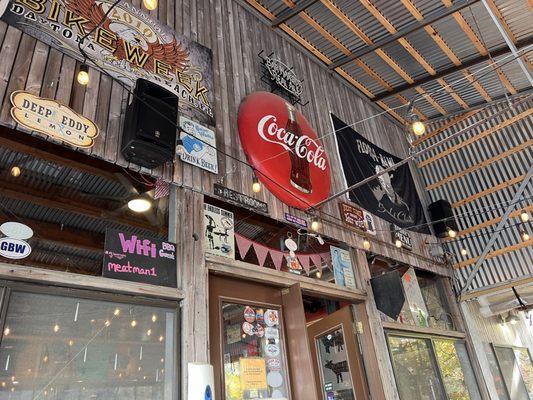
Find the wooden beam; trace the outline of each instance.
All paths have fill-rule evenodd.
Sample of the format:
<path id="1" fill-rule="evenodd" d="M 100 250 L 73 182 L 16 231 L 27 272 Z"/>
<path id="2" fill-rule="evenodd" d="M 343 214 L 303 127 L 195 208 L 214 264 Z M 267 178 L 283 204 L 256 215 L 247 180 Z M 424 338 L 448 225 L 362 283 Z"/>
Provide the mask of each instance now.
<path id="1" fill-rule="evenodd" d="M 465 338 L 466 336 L 464 332 L 439 329 L 426 327 L 422 327 L 394 322 L 383 321 L 382 324 L 385 329 L 407 332 L 416 333 L 435 336 L 434 335 L 451 337 L 460 338 Z"/>
<path id="2" fill-rule="evenodd" d="M 486 259 L 490 259 L 512 252 L 517 251 L 523 248 L 526 248 L 533 245 L 533 239 L 527 240 L 529 241 L 522 242 L 506 247 L 496 250 L 490 253 L 486 257 Z M 454 269 L 461 269 L 473 264 L 477 261 L 479 257 L 474 257 L 454 265 Z"/>
<path id="3" fill-rule="evenodd" d="M 73 287 L 92 290 L 116 293 L 116 292 L 174 300 L 178 300 L 184 297 L 183 291 L 179 289 L 153 285 L 130 282 L 114 279 L 47 270 L 19 265 L 14 265 L 6 263 L 0 262 L 0 277 L 7 279 L 16 280 L 30 281 L 60 286 Z"/>
<path id="4" fill-rule="evenodd" d="M 324 297 L 344 299 L 352 301 L 364 301 L 366 298 L 366 293 L 359 289 L 351 289 L 343 288 L 331 283 L 322 281 L 305 276 L 276 270 L 222 257 L 206 254 L 206 259 L 207 265 L 210 271 L 225 275 L 236 277 L 243 279 L 270 284 L 281 287 L 289 287 L 294 284 L 299 284 L 304 292 L 317 295 Z"/>
<path id="5" fill-rule="evenodd" d="M 84 163 L 67 156 L 68 150 L 63 149 L 63 154 L 60 156 L 48 151 L 42 149 L 45 142 L 40 145 L 34 146 L 28 145 L 9 138 L 2 134 L 1 136 L 0 147 L 2 147 L 17 152 L 30 155 L 33 157 L 48 161 L 60 165 L 64 167 L 76 169 L 87 173 L 93 175 L 102 177 L 113 182 L 119 181 L 113 172 L 107 170 L 98 168 L 92 163 Z M 0 128 L 3 134 L 5 128 Z"/>
<path id="6" fill-rule="evenodd" d="M 278 15 L 272 22 L 272 27 L 278 27 L 282 23 L 286 22 L 289 19 L 295 16 L 309 7 L 319 0 L 304 0 L 299 3 L 296 7 L 287 9 L 278 14 Z"/>
<path id="7" fill-rule="evenodd" d="M 483 222 L 479 224 L 472 226 L 457 233 L 457 237 L 461 237 L 491 226 L 499 223 L 502 219 L 501 216 Z M 533 211 L 533 205 L 511 212 L 509 219 L 514 218 L 518 218 L 524 208 L 527 212 Z M 448 241 L 452 241 L 452 238 L 447 237 L 443 240 Z"/>
<path id="8" fill-rule="evenodd" d="M 518 288 L 519 286 L 526 285 L 533 283 L 533 276 L 526 276 L 512 279 L 505 282 L 483 287 L 481 288 L 472 290 L 460 295 L 459 301 L 465 301 L 473 299 L 482 296 L 489 295 L 508 290 L 514 287 Z"/>
<path id="9" fill-rule="evenodd" d="M 54 193 L 45 192 L 26 187 L 22 188 L 17 185 L 7 182 L 0 182 L 0 195 L 6 197 L 16 200 L 73 213 L 88 216 L 103 221 L 111 221 L 119 224 L 141 229 L 159 234 L 163 233 L 164 229 L 156 228 L 158 227 L 148 225 L 142 222 L 127 216 L 113 216 L 111 212 L 87 204 L 80 200 L 68 198 Z"/>
<path id="10" fill-rule="evenodd" d="M 92 234 L 88 232 L 70 228 L 61 228 L 60 224 L 55 224 L 24 218 L 17 218 L 16 221 L 24 224 L 30 227 L 34 232 L 33 238 L 39 240 L 43 240 L 91 251 L 103 251 L 104 247 L 104 235 Z M 13 220 L 9 218 L 0 216 L 0 223 L 11 221 Z"/>
<path id="11" fill-rule="evenodd" d="M 476 200 L 487 195 L 494 193 L 519 183 L 525 178 L 525 175 L 521 175 L 508 181 L 506 181 L 491 187 L 475 194 L 467 197 L 452 204 L 452 208 L 458 208 L 466 204 Z"/>
<path id="12" fill-rule="evenodd" d="M 486 102 L 490 102 L 493 100 L 489 94 L 481 84 L 472 74 L 468 69 L 465 69 L 461 71 L 463 75 L 469 82 L 478 92 L 483 98 Z"/>
<path id="13" fill-rule="evenodd" d="M 533 107 L 521 113 L 516 115 L 511 118 L 496 125 L 490 128 L 483 132 L 465 140 L 417 164 L 417 167 L 420 168 L 424 167 L 430 164 L 455 152 L 460 149 L 469 145 L 483 138 L 501 130 L 508 126 L 509 126 L 532 114 L 533 114 Z"/>
<path id="14" fill-rule="evenodd" d="M 430 185 L 425 188 L 428 190 L 433 190 L 461 177 L 476 171 L 498 161 L 503 159 L 532 146 L 533 146 L 533 139 L 525 142 L 518 146 L 512 148 L 502 153 L 490 158 L 449 176 Z"/>
<path id="15" fill-rule="evenodd" d="M 452 87 L 448 85 L 448 83 L 443 79 L 445 78 L 438 78 L 437 81 L 454 100 L 464 109 L 468 109 L 469 105 L 454 91 Z"/>
<path id="16" fill-rule="evenodd" d="M 480 112 L 482 110 L 480 109 L 476 110 L 473 110 L 460 115 L 454 118 L 440 127 L 417 139 L 413 141 L 413 145 L 416 146 L 433 137 L 447 130 L 457 124 L 463 121 Z"/>

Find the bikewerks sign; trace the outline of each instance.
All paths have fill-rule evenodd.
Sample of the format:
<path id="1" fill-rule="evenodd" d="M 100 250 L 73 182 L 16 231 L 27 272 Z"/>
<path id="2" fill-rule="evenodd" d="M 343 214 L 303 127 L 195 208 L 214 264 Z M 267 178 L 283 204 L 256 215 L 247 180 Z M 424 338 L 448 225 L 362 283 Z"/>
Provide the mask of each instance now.
<path id="1" fill-rule="evenodd" d="M 330 167 L 325 150 L 313 129 L 303 115 L 281 97 L 267 92 L 254 92 L 245 98 L 239 107 L 238 124 L 240 140 L 244 151 L 249 161 L 255 170 L 258 177 L 267 188 L 277 197 L 287 205 L 301 209 L 307 209 L 328 197 L 330 190 Z"/>
<path id="2" fill-rule="evenodd" d="M 94 122 L 84 117 L 68 107 L 53 100 L 40 98 L 30 93 L 23 91 L 16 91 L 11 94 L 10 98 L 12 106 L 11 111 L 11 116 L 20 124 L 34 131 L 40 132 L 49 136 L 55 139 L 64 141 L 74 146 L 85 148 L 93 147 L 95 137 L 100 133 Z"/>
<path id="3" fill-rule="evenodd" d="M 109 73 L 115 78 L 132 87 L 137 78 L 143 78 L 157 84 L 178 95 L 180 102 L 180 112 L 208 125 L 214 125 L 214 99 L 212 77 L 212 54 L 211 50 L 183 36 L 175 34 L 170 27 L 161 24 L 127 2 L 121 2 L 106 16 L 107 11 L 111 8 L 114 0 L 0 0 L 0 14 L 3 21 L 70 56 L 80 60 L 85 59 L 78 46 L 79 41 L 89 32 L 94 31 L 85 41 L 83 48 L 89 57 L 88 64 L 92 61 L 101 69 Z"/>

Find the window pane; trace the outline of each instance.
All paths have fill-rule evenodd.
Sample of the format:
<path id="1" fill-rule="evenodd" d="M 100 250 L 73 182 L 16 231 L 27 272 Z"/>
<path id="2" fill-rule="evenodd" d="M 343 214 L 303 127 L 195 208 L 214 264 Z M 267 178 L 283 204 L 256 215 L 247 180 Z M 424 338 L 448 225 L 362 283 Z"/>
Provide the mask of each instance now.
<path id="1" fill-rule="evenodd" d="M 504 380 L 505 384 L 510 395 L 511 400 L 529 400 L 529 396 L 522 378 L 518 364 L 515 359 L 513 348 L 496 347 L 495 345 L 494 349 Z"/>
<path id="2" fill-rule="evenodd" d="M 503 377 L 501 373 L 494 353 L 492 347 L 489 343 L 485 343 L 484 348 L 487 358 L 496 390 L 499 400 L 509 400 Z"/>
<path id="3" fill-rule="evenodd" d="M 529 394 L 530 399 L 533 399 L 533 364 L 528 351 L 526 348 L 520 348 L 514 350 L 516 359 L 517 359 L 519 368 L 526 387 Z"/>
<path id="4" fill-rule="evenodd" d="M 406 338 L 401 337 L 389 336 L 389 342 L 398 390 L 402 400 L 439 400 L 445 398 L 442 392 L 437 373 L 435 364 L 430 353 L 430 341 L 426 339 Z"/>
<path id="5" fill-rule="evenodd" d="M 288 399 L 288 385 L 285 358 L 283 351 L 282 330 L 279 309 L 265 309 L 246 305 L 225 303 L 222 307 L 225 399 L 230 400 L 256 399 L 283 400 Z"/>
<path id="6" fill-rule="evenodd" d="M 451 340 L 434 340 L 435 351 L 444 383 L 445 389 L 450 400 L 479 400 L 480 396 L 467 352 L 464 343 Z"/>
<path id="7" fill-rule="evenodd" d="M 319 356 L 319 367 L 321 371 L 321 382 L 328 400 L 355 400 L 355 395 L 349 369 L 348 357 L 345 349 L 344 332 L 342 328 L 321 336 L 316 339 Z"/>
<path id="8" fill-rule="evenodd" d="M 0 348 L 0 399 L 44 399 L 49 398 L 65 400 L 92 399 L 146 399 L 169 400 L 173 399 L 175 376 L 175 311 L 167 309 L 56 296 L 15 292 L 10 297 L 4 334 Z"/>

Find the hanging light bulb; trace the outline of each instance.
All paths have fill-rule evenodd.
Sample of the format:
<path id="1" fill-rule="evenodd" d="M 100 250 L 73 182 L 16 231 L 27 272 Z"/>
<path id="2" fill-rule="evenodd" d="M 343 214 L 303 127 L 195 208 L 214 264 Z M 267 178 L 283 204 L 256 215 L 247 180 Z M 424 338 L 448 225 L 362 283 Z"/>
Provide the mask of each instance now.
<path id="1" fill-rule="evenodd" d="M 311 230 L 316 231 L 320 230 L 322 224 L 321 223 L 319 218 L 317 217 L 313 217 L 311 223 L 310 228 L 311 226 Z"/>
<path id="2" fill-rule="evenodd" d="M 322 277 L 322 273 L 319 271 L 317 271 L 316 274 L 316 278 L 320 279 Z"/>
<path id="3" fill-rule="evenodd" d="M 143 4 L 145 8 L 151 11 L 155 10 L 157 8 L 158 4 L 158 0 L 143 0 Z"/>
<path id="4" fill-rule="evenodd" d="M 7 336 L 10 334 L 10 328 L 8 327 L 6 327 L 4 331 L 4 335 Z"/>
<path id="5" fill-rule="evenodd" d="M 120 309 L 118 308 L 116 308 L 113 313 L 115 316 L 119 316 L 120 314 Z"/>
<path id="6" fill-rule="evenodd" d="M 55 333 L 59 332 L 60 328 L 58 324 L 55 324 L 53 328 L 53 330 Z"/>
<path id="7" fill-rule="evenodd" d="M 466 256 L 468 253 L 467 249 L 465 248 L 461 248 L 460 253 L 462 256 Z"/>
<path id="8" fill-rule="evenodd" d="M 140 213 L 148 211 L 151 207 L 152 205 L 150 201 L 149 200 L 142 197 L 141 197 L 130 200 L 128 203 L 128 208 L 133 211 L 137 213 Z"/>
<path id="9" fill-rule="evenodd" d="M 520 213 L 520 218 L 523 223 L 524 221 L 524 223 L 529 221 L 529 215 L 527 211 L 526 210 L 522 210 L 521 215 Z"/>
<path id="10" fill-rule="evenodd" d="M 80 85 L 87 85 L 89 82 L 89 69 L 87 64 L 81 64 L 79 70 L 77 77 L 77 80 Z"/>
<path id="11" fill-rule="evenodd" d="M 530 239 L 530 235 L 525 231 L 521 231 L 520 235 L 523 241 L 525 242 L 529 240 Z"/>
<path id="12" fill-rule="evenodd" d="M 157 321 L 157 315 L 155 314 L 153 314 L 151 318 L 152 322 L 156 323 L 155 322 Z"/>
<path id="13" fill-rule="evenodd" d="M 136 320 L 132 320 L 130 324 L 132 326 L 130 327 L 135 327 L 137 325 L 137 321 Z"/>
<path id="14" fill-rule="evenodd" d="M 261 190 L 261 184 L 258 179 L 257 176 L 254 175 L 253 177 L 252 190 L 254 193 L 259 193 Z"/>
<path id="15" fill-rule="evenodd" d="M 448 236 L 451 238 L 455 238 L 457 236 L 457 232 L 451 228 L 448 228 L 447 231 Z"/>
<path id="16" fill-rule="evenodd" d="M 401 248 L 403 244 L 402 243 L 399 239 L 396 239 L 395 241 L 395 245 L 397 248 Z"/>
<path id="17" fill-rule="evenodd" d="M 363 247 L 365 250 L 369 250 L 371 246 L 371 244 L 369 240 L 367 239 L 366 238 L 363 242 Z"/>
<path id="18" fill-rule="evenodd" d="M 10 172 L 13 177 L 17 177 L 20 176 L 21 172 L 21 171 L 20 167 L 17 166 L 13 166 L 10 171 Z"/>
<path id="19" fill-rule="evenodd" d="M 425 125 L 416 114 L 415 115 L 414 113 L 409 116 L 410 126 L 411 131 L 417 136 L 421 136 L 422 135 L 426 132 L 426 128 Z"/>

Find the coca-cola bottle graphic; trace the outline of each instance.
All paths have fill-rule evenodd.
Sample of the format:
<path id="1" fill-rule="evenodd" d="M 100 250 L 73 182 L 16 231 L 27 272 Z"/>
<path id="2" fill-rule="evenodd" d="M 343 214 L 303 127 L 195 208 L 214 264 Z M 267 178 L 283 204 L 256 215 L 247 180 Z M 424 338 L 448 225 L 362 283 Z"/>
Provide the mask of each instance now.
<path id="1" fill-rule="evenodd" d="M 291 144 L 287 143 L 290 149 L 289 156 L 290 156 L 291 166 L 290 181 L 293 186 L 302 192 L 308 194 L 312 192 L 312 186 L 310 178 L 309 162 L 297 154 L 296 144 L 302 135 L 301 129 L 297 121 L 296 112 L 295 108 L 291 105 L 286 103 L 288 114 L 288 119 L 286 127 L 287 137 L 290 137 L 289 133 L 295 136 L 291 146 Z M 299 146 L 307 146 L 305 139 Z M 303 152 L 304 155 L 307 152 Z"/>

